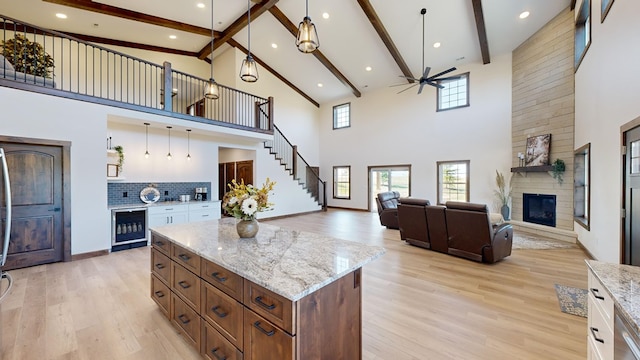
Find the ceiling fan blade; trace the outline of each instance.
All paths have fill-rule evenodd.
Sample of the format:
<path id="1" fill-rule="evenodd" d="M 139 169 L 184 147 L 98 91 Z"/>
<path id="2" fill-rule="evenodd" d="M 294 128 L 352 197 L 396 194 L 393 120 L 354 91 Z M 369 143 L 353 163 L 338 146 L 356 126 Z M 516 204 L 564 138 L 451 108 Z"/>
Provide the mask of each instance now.
<path id="1" fill-rule="evenodd" d="M 408 90 L 418 85 L 417 83 L 415 84 L 414 84 L 410 86 L 405 89 L 402 90 L 397 93 L 398 94 L 399 94 Z"/>
<path id="2" fill-rule="evenodd" d="M 428 80 L 432 80 L 440 76 L 456 70 L 456 69 L 457 68 L 453 67 L 449 69 L 441 72 L 426 79 Z"/>
<path id="3" fill-rule="evenodd" d="M 444 86 L 434 82 L 429 81 L 425 83 L 427 84 L 440 89 L 444 89 L 445 88 Z"/>
<path id="4" fill-rule="evenodd" d="M 402 84 L 397 84 L 389 85 L 389 87 L 395 87 L 402 86 L 406 86 L 409 84 L 405 83 L 400 83 Z"/>
<path id="5" fill-rule="evenodd" d="M 422 76 L 422 78 L 426 78 L 425 79 L 427 78 L 431 68 L 430 67 L 426 67 L 424 70 L 424 72 Z"/>
<path id="6" fill-rule="evenodd" d="M 400 75 L 399 77 L 404 78 L 408 80 L 415 81 L 420 81 L 420 80 L 413 77 Z"/>
<path id="7" fill-rule="evenodd" d="M 419 89 L 417 93 L 418 95 L 421 94 L 421 93 L 423 89 L 424 85 L 427 82 L 421 82 L 420 85 Z"/>

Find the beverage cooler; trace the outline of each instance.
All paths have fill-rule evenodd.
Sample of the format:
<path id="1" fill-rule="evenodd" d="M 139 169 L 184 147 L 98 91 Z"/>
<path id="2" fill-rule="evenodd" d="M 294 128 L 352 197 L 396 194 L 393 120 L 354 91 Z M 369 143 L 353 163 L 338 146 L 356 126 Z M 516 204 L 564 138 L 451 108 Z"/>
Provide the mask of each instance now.
<path id="1" fill-rule="evenodd" d="M 114 251 L 147 245 L 147 208 L 125 208 L 123 209 L 112 209 L 112 216 L 111 229 L 112 237 L 112 250 Z"/>

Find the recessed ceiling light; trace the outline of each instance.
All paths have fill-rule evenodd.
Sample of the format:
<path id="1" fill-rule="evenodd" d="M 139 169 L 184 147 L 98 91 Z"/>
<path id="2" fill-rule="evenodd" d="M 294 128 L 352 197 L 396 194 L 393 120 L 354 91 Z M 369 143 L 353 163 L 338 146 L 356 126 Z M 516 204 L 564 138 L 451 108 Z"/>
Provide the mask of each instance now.
<path id="1" fill-rule="evenodd" d="M 329 13 L 325 12 L 322 14 L 322 16 L 324 19 L 328 19 L 330 17 Z"/>
<path id="2" fill-rule="evenodd" d="M 317 86 L 319 87 L 323 87 L 323 84 L 322 83 L 318 83 Z"/>
<path id="3" fill-rule="evenodd" d="M 63 13 L 56 13 L 56 15 L 55 16 L 60 19 L 66 19 L 67 17 L 67 15 Z"/>
<path id="4" fill-rule="evenodd" d="M 205 4 L 203 3 L 197 3 L 196 7 L 197 6 L 199 8 L 205 8 Z"/>
<path id="5" fill-rule="evenodd" d="M 439 42 L 435 42 L 433 45 L 434 48 L 439 48 L 441 45 L 441 43 Z"/>
<path id="6" fill-rule="evenodd" d="M 276 43 L 272 43 L 271 46 L 271 47 L 275 49 L 279 47 L 278 46 Z"/>
<path id="7" fill-rule="evenodd" d="M 175 39 L 178 37 L 175 35 L 170 35 L 169 38 L 171 39 Z"/>
<path id="8" fill-rule="evenodd" d="M 367 71 L 371 71 L 372 69 L 372 67 L 368 66 L 364 69 Z"/>
<path id="9" fill-rule="evenodd" d="M 525 11 L 523 12 L 519 15 L 520 20 L 521 19 L 523 19 L 527 18 L 530 14 L 530 12 L 529 11 Z"/>

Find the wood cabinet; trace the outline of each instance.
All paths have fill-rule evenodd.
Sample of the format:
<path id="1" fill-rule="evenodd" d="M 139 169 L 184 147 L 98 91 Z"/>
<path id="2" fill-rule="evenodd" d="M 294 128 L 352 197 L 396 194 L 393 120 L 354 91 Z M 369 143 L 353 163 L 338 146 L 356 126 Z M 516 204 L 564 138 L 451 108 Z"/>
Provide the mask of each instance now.
<path id="1" fill-rule="evenodd" d="M 199 350 L 204 358 L 211 359 L 283 360 L 330 359 L 361 359 L 361 305 L 360 268 L 296 301 L 292 301 L 192 252 L 188 249 L 169 241 L 158 234 L 152 233 L 151 280 L 151 296 L 171 322 L 183 335 L 186 341 Z M 166 261 L 171 269 L 169 281 L 166 281 Z"/>
<path id="2" fill-rule="evenodd" d="M 614 358 L 614 304 L 613 300 L 604 286 L 598 279 L 590 268 L 588 274 L 588 319 L 587 344 L 588 359 L 609 360 Z"/>
<path id="3" fill-rule="evenodd" d="M 219 163 L 219 199 L 222 200 L 223 196 L 229 189 L 227 185 L 235 179 L 239 184 L 242 180 L 246 184 L 254 184 L 253 165 L 253 160 L 247 160 L 243 161 Z"/>

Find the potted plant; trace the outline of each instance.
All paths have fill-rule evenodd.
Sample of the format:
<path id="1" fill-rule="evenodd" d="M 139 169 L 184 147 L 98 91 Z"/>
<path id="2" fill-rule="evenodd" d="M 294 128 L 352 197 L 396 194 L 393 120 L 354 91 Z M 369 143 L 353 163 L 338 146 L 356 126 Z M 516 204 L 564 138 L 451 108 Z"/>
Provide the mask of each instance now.
<path id="1" fill-rule="evenodd" d="M 12 64 L 16 71 L 41 77 L 50 78 L 52 77 L 51 69 L 54 65 L 54 61 L 52 57 L 46 53 L 43 46 L 39 43 L 30 41 L 26 36 L 16 33 L 12 39 L 0 41 L 0 46 L 2 50 L 1 54 Z"/>
<path id="2" fill-rule="evenodd" d="M 496 180 L 497 190 L 494 190 L 494 194 L 495 194 L 501 207 L 500 211 L 504 220 L 509 220 L 510 212 L 509 206 L 509 202 L 511 198 L 512 192 L 512 182 L 513 178 L 511 174 L 508 184 L 505 179 L 504 175 L 496 170 Z"/>
<path id="3" fill-rule="evenodd" d="M 552 173 L 553 178 L 557 180 L 560 185 L 562 185 L 563 181 L 563 174 L 566 168 L 566 166 L 564 161 L 560 159 L 556 159 L 553 163 L 552 165 L 553 169 L 551 173 Z"/>
<path id="4" fill-rule="evenodd" d="M 257 213 L 263 211 L 271 209 L 273 205 L 268 199 L 269 194 L 273 189 L 275 183 L 268 178 L 261 188 L 257 188 L 250 184 L 245 185 L 243 178 L 239 184 L 234 178 L 230 184 L 228 184 L 229 190 L 223 197 L 222 208 L 226 213 L 240 220 L 236 225 L 236 229 L 240 238 L 249 238 L 253 237 L 257 234 L 259 227 L 256 218 Z"/>
<path id="5" fill-rule="evenodd" d="M 124 157 L 124 150 L 122 146 L 120 145 L 118 145 L 113 147 L 113 148 L 118 154 L 118 171 L 121 172 L 123 171 Z"/>

